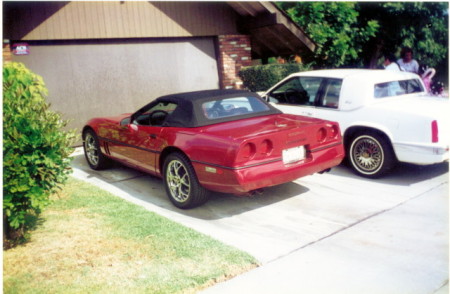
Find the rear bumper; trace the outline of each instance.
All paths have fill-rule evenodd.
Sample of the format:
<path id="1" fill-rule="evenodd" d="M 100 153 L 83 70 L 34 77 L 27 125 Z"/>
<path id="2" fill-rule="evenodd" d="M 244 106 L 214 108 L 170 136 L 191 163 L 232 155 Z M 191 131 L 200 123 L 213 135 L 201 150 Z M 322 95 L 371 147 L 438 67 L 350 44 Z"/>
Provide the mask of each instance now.
<path id="1" fill-rule="evenodd" d="M 337 146 L 314 152 L 309 154 L 305 160 L 295 163 L 286 165 L 280 160 L 261 165 L 237 169 L 231 169 L 209 166 L 203 163 L 193 163 L 200 182 L 204 187 L 210 190 L 219 192 L 245 195 L 251 191 L 263 188 L 290 182 L 301 177 L 309 175 L 326 170 L 340 164 L 345 154 L 342 144 Z"/>
<path id="2" fill-rule="evenodd" d="M 433 144 L 429 144 L 427 145 L 423 144 L 395 143 L 394 146 L 395 153 L 399 161 L 404 162 L 422 165 L 434 164 L 444 162 L 449 160 L 449 146 Z"/>

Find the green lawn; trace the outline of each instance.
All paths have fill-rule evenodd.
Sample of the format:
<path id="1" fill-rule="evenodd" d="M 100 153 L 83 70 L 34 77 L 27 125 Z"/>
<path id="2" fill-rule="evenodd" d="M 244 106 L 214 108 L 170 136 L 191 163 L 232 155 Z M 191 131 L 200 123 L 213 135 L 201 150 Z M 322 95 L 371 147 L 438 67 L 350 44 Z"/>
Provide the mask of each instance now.
<path id="1" fill-rule="evenodd" d="M 199 233 L 112 195 L 92 185 L 71 178 L 62 192 L 54 196 L 54 203 L 41 214 L 36 228 L 32 233 L 29 242 L 4 252 L 4 293 L 172 293 L 193 293 L 217 282 L 225 280 L 256 267 L 257 263 L 253 257 Z"/>

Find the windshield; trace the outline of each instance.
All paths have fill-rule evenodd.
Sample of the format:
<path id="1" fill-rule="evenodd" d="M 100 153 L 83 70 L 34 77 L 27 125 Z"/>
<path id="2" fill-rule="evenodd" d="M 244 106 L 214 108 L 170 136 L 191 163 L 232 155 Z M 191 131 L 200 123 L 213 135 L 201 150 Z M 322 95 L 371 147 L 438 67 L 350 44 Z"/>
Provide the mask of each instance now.
<path id="1" fill-rule="evenodd" d="M 396 96 L 405 95 L 403 94 L 419 93 L 424 92 L 424 88 L 418 79 L 409 79 L 411 80 L 392 81 L 383 83 L 375 84 L 374 89 L 374 98 L 380 98 Z"/>

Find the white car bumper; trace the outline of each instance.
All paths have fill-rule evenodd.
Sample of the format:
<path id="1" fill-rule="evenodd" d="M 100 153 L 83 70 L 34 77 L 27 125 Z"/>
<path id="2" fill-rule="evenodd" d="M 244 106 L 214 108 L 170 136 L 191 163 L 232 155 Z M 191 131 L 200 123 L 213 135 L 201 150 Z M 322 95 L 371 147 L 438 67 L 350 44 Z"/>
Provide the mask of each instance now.
<path id="1" fill-rule="evenodd" d="M 393 143 L 394 150 L 398 160 L 402 162 L 406 162 L 415 164 L 424 165 L 439 163 L 444 162 L 449 160 L 449 146 L 439 145 L 434 144 L 432 145 L 404 143 Z"/>

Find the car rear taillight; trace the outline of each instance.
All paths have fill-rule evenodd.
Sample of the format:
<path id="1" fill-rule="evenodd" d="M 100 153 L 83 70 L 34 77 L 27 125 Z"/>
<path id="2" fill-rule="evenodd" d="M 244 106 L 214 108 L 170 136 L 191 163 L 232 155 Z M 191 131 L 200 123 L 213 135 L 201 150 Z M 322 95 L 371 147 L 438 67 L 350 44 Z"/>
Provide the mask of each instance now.
<path id="1" fill-rule="evenodd" d="M 321 143 L 325 141 L 327 134 L 327 132 L 325 128 L 320 128 L 317 132 L 316 136 L 317 140 L 317 141 Z"/>
<path id="2" fill-rule="evenodd" d="M 243 159 L 252 159 L 256 152 L 256 146 L 252 143 L 246 143 L 246 144 L 242 146 L 240 151 L 239 152 L 239 157 Z"/>
<path id="3" fill-rule="evenodd" d="M 270 140 L 266 139 L 267 140 L 262 141 L 259 147 L 259 153 L 265 155 L 270 155 L 273 149 L 273 144 Z"/>
<path id="4" fill-rule="evenodd" d="M 339 127 L 336 125 L 332 125 L 330 129 L 330 132 L 329 137 L 332 138 L 336 138 L 339 134 L 340 130 L 339 132 Z"/>
<path id="5" fill-rule="evenodd" d="M 433 120 L 431 123 L 432 140 L 432 143 L 437 143 L 439 141 L 438 132 L 438 124 L 436 120 Z"/>

